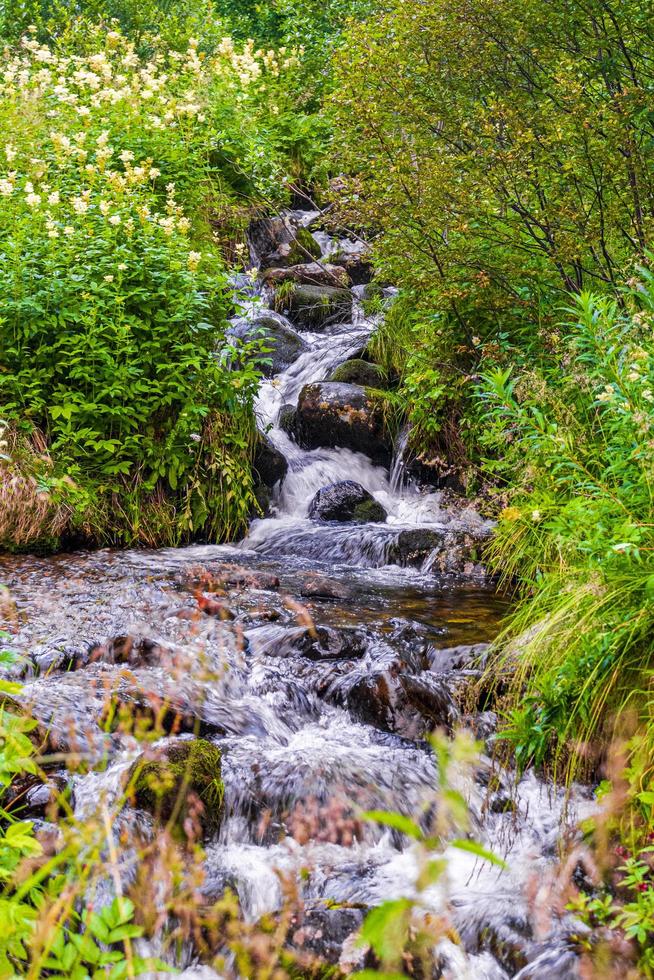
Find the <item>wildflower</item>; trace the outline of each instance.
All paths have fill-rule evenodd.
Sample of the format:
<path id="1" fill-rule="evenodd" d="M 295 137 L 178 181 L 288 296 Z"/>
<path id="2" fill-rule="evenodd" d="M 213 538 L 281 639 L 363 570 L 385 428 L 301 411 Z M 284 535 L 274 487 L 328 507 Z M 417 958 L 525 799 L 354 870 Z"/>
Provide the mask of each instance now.
<path id="1" fill-rule="evenodd" d="M 64 227 L 63 231 L 66 236 L 70 236 L 74 234 L 75 230 L 73 226 L 68 225 Z"/>
<path id="2" fill-rule="evenodd" d="M 56 205 L 60 203 L 60 196 L 59 191 L 55 191 L 50 193 L 48 197 L 48 203 L 51 205 Z"/>
<path id="3" fill-rule="evenodd" d="M 104 276 L 104 281 L 108 283 L 110 283 L 114 281 L 114 276 L 110 274 Z"/>
<path id="4" fill-rule="evenodd" d="M 117 267 L 118 271 L 126 271 L 128 267 L 126 263 L 122 262 L 123 263 L 119 263 Z"/>
<path id="5" fill-rule="evenodd" d="M 654 395 L 651 390 L 648 388 L 642 391 L 642 399 L 649 403 L 654 402 Z"/>
<path id="6" fill-rule="evenodd" d="M 118 214 L 113 214 L 108 219 L 110 224 L 114 226 L 118 226 L 121 222 L 121 216 Z"/>
<path id="7" fill-rule="evenodd" d="M 29 193 L 26 197 L 26 203 L 31 207 L 37 207 L 41 202 L 41 195 L 34 193 Z"/>
<path id="8" fill-rule="evenodd" d="M 157 168 L 151 167 L 149 173 L 149 177 L 153 180 L 157 178 L 161 175 L 161 171 Z"/>
<path id="9" fill-rule="evenodd" d="M 0 179 L 0 195 L 4 196 L 8 196 L 12 194 L 14 187 L 11 181 L 7 179 Z"/>
<path id="10" fill-rule="evenodd" d="M 506 521 L 513 522 L 519 519 L 521 515 L 520 510 L 516 507 L 506 507 L 501 513 L 501 518 Z"/>
<path id="11" fill-rule="evenodd" d="M 110 210 L 111 205 L 107 201 L 101 200 L 99 206 L 99 210 L 103 216 L 107 216 Z"/>
<path id="12" fill-rule="evenodd" d="M 89 207 L 88 201 L 83 197 L 78 197 L 73 199 L 72 203 L 73 209 L 77 214 L 83 214 L 87 212 Z"/>
<path id="13" fill-rule="evenodd" d="M 17 154 L 15 147 L 11 144 L 7 144 L 5 147 L 5 155 L 8 162 L 12 162 L 15 158 Z"/>
<path id="14" fill-rule="evenodd" d="M 188 266 L 191 271 L 195 271 L 198 267 L 202 257 L 202 253 L 195 251 L 190 251 L 188 257 Z"/>
<path id="15" fill-rule="evenodd" d="M 540 510 L 536 509 L 532 511 L 531 516 L 532 521 L 536 523 L 540 521 L 542 516 Z"/>
<path id="16" fill-rule="evenodd" d="M 127 164 L 134 160 L 134 155 L 132 151 L 127 150 L 123 150 L 119 155 L 119 159 L 125 164 Z"/>

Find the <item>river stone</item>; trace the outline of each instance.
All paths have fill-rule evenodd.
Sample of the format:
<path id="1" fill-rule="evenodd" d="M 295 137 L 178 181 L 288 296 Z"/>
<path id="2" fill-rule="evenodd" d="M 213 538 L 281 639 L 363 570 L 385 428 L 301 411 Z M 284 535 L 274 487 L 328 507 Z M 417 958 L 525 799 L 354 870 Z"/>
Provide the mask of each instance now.
<path id="1" fill-rule="evenodd" d="M 335 600 L 345 600 L 352 597 L 352 593 L 350 589 L 339 581 L 332 579 L 314 572 L 309 572 L 304 577 L 300 586 L 299 593 L 301 597 L 308 598 Z"/>
<path id="2" fill-rule="evenodd" d="M 321 255 L 320 246 L 307 227 L 292 228 L 290 222 L 273 218 L 270 227 L 271 233 L 267 238 L 265 228 L 260 233 L 250 234 L 250 248 L 259 264 L 259 269 L 279 268 L 310 263 L 314 259 L 319 259 Z"/>
<path id="3" fill-rule="evenodd" d="M 291 936 L 291 946 L 300 950 L 310 950 L 328 963 L 338 964 L 343 946 L 348 937 L 359 930 L 365 916 L 364 910 L 359 908 L 327 908 L 319 907 L 306 910 L 300 923 L 296 924 Z"/>
<path id="4" fill-rule="evenodd" d="M 335 382 L 323 382 L 304 386 L 300 393 L 297 412 L 297 435 L 299 443 L 305 448 L 342 447 L 363 453 L 375 462 L 389 464 L 392 453 L 392 443 L 385 426 L 382 408 L 379 402 L 369 397 L 363 387 Z"/>
<path id="5" fill-rule="evenodd" d="M 260 273 L 261 277 L 266 283 L 273 284 L 289 281 L 299 284 L 334 286 L 344 288 L 349 288 L 351 281 L 347 271 L 340 266 L 317 262 L 312 262 L 281 268 L 267 268 Z"/>
<path id="6" fill-rule="evenodd" d="M 264 337 L 269 351 L 262 356 L 271 363 L 261 364 L 261 371 L 267 378 L 283 372 L 302 354 L 309 350 L 309 344 L 278 314 L 270 311 L 258 315 L 253 318 L 238 318 L 229 329 L 228 335 L 248 343 Z"/>
<path id="7" fill-rule="evenodd" d="M 385 378 L 383 370 L 379 365 L 371 363 L 359 358 L 354 358 L 343 363 L 336 368 L 328 380 L 332 382 L 339 382 L 360 385 L 359 386 L 379 389 L 385 387 Z"/>
<path id="8" fill-rule="evenodd" d="M 274 252 L 282 245 L 290 243 L 293 239 L 294 235 L 293 229 L 289 221 L 280 216 L 270 217 L 266 216 L 251 220 L 248 230 L 248 238 L 253 262 L 257 264 L 266 256 Z"/>
<path id="9" fill-rule="evenodd" d="M 399 679 L 408 701 L 426 720 L 430 729 L 439 728 L 451 729 L 458 717 L 458 712 L 454 702 L 451 690 L 445 680 L 427 671 L 416 676 L 408 675 L 402 675 Z"/>
<path id="10" fill-rule="evenodd" d="M 290 317 L 302 330 L 321 331 L 330 325 L 350 322 L 352 317 L 352 294 L 348 289 L 321 285 L 295 285 L 285 301 Z"/>
<path id="11" fill-rule="evenodd" d="M 333 264 L 342 266 L 346 270 L 355 286 L 369 283 L 374 275 L 369 246 L 362 242 L 345 239 L 335 242 L 327 257 L 328 261 Z"/>
<path id="12" fill-rule="evenodd" d="M 279 428 L 291 437 L 295 436 L 297 421 L 297 411 L 296 406 L 289 404 L 285 404 L 280 411 L 278 421 Z"/>
<path id="13" fill-rule="evenodd" d="M 269 656 L 279 658 L 301 657 L 313 661 L 336 660 L 355 660 L 364 656 L 367 648 L 367 636 L 362 630 L 343 628 L 339 629 L 325 626 L 296 627 L 270 626 L 248 631 L 246 635 L 251 652 L 258 656 Z"/>
<path id="14" fill-rule="evenodd" d="M 382 505 L 362 486 L 354 481 L 347 480 L 331 484 L 319 490 L 310 503 L 308 515 L 311 520 L 327 521 L 356 522 L 360 523 L 371 522 L 385 522 L 387 514 Z"/>
<path id="15" fill-rule="evenodd" d="M 221 768 L 222 759 L 220 749 L 212 743 L 203 739 L 173 741 L 152 754 L 143 754 L 128 770 L 128 796 L 136 807 L 148 811 L 164 824 L 172 821 L 178 833 L 185 835 L 185 823 L 191 814 L 197 814 L 204 833 L 214 833 L 219 829 L 224 813 L 224 787 Z"/>
<path id="16" fill-rule="evenodd" d="M 265 486 L 271 489 L 285 477 L 288 469 L 288 463 L 285 457 L 274 445 L 267 435 L 259 433 L 254 459 L 254 469 Z"/>

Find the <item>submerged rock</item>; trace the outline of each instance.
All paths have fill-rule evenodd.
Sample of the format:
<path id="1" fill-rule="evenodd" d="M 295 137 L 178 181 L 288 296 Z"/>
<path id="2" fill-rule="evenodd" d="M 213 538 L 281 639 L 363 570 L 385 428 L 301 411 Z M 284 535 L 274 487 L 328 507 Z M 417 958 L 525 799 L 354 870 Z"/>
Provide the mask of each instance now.
<path id="1" fill-rule="evenodd" d="M 353 358 L 339 365 L 330 376 L 329 381 L 346 383 L 359 385 L 363 387 L 378 388 L 383 388 L 385 384 L 385 377 L 382 368 L 378 365 L 359 358 Z"/>
<path id="2" fill-rule="evenodd" d="M 325 521 L 358 522 L 382 522 L 386 520 L 387 514 L 382 505 L 363 487 L 354 481 L 347 480 L 331 484 L 318 491 L 309 505 L 309 517 L 314 520 Z"/>
<path id="3" fill-rule="evenodd" d="M 261 365 L 263 375 L 269 377 L 283 372 L 302 354 L 309 350 L 308 344 L 286 321 L 283 317 L 269 310 L 252 318 L 238 318 L 228 330 L 229 336 L 246 342 L 264 338 L 269 351 L 263 355 L 270 363 Z"/>
<path id="4" fill-rule="evenodd" d="M 209 741 L 202 739 L 173 741 L 149 757 L 145 754 L 131 766 L 128 775 L 128 794 L 134 805 L 149 812 L 162 823 L 172 822 L 177 830 L 184 833 L 186 820 L 193 815 L 199 822 L 205 833 L 214 833 L 219 829 L 224 813 L 224 785 L 222 779 L 222 756 L 219 748 Z"/>
<path id="5" fill-rule="evenodd" d="M 272 626 L 250 631 L 246 634 L 252 652 L 257 655 L 270 656 L 279 658 L 300 657 L 315 661 L 330 660 L 354 660 L 364 656 L 367 648 L 367 636 L 363 630 L 345 628 L 339 629 L 324 626 L 287 628 L 280 626 Z"/>
<path id="6" fill-rule="evenodd" d="M 352 293 L 347 289 L 325 285 L 303 285 L 297 284 L 292 290 L 285 301 L 290 317 L 301 329 L 315 331 L 324 330 L 328 325 L 350 322 L 352 315 Z"/>
<path id="7" fill-rule="evenodd" d="M 352 594 L 350 589 L 337 580 L 331 579 L 317 573 L 307 573 L 300 585 L 300 596 L 306 598 L 310 598 L 336 600 L 344 600 L 350 598 Z"/>
<path id="8" fill-rule="evenodd" d="M 389 464 L 392 452 L 392 443 L 385 426 L 381 405 L 369 397 L 363 387 L 335 382 L 324 382 L 307 385 L 301 390 L 298 403 L 296 428 L 299 443 L 305 448 L 332 447 L 343 447 L 366 454 L 374 461 Z"/>

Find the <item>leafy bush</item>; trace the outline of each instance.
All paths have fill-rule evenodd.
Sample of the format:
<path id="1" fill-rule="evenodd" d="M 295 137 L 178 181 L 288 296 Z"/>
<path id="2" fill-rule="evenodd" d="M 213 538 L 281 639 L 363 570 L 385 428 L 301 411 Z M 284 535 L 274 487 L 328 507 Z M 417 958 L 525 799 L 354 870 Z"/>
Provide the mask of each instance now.
<path id="1" fill-rule="evenodd" d="M 193 40 L 183 53 L 164 47 L 141 57 L 122 35 L 76 23 L 59 47 L 49 47 L 27 36 L 18 51 L 5 50 L 0 96 L 0 121 L 7 138 L 0 152 L 6 166 L 0 174 L 0 403 L 7 421 L 53 456 L 54 470 L 47 460 L 34 473 L 43 491 L 53 491 L 74 504 L 75 526 L 94 540 L 174 541 L 197 532 L 221 539 L 242 529 L 253 501 L 249 468 L 253 399 L 258 377 L 252 367 L 235 368 L 222 336 L 231 301 L 214 239 L 221 243 L 220 214 L 232 201 L 237 178 L 262 193 L 278 193 L 279 153 L 265 155 L 253 116 L 262 111 L 268 77 L 275 92 L 284 66 L 271 54 L 255 53 L 251 44 L 239 49 L 225 38 L 212 58 L 201 57 Z M 290 55 L 284 61 L 292 73 L 294 62 Z"/>
<path id="2" fill-rule="evenodd" d="M 654 594 L 652 465 L 654 413 L 653 276 L 644 266 L 621 302 L 582 293 L 569 313 L 575 318 L 564 326 L 558 362 L 548 371 L 533 371 L 512 379 L 510 371 L 497 370 L 487 375 L 481 394 L 486 405 L 486 447 L 504 455 L 489 464 L 497 475 L 511 482 L 510 505 L 503 511 L 490 558 L 506 579 L 518 578 L 527 597 L 510 628 L 513 634 L 528 630 L 515 657 L 518 672 L 514 682 L 516 696 L 526 681 L 529 689 L 512 711 L 510 734 L 522 763 L 545 762 L 552 747 L 563 753 L 571 767 L 593 767 L 592 740 L 609 738 L 624 711 L 647 712 L 649 677 L 652 665 L 652 598 Z"/>
<path id="3" fill-rule="evenodd" d="M 402 288 L 417 317 L 414 339 L 420 362 L 404 357 L 408 407 L 424 417 L 451 414 L 446 405 L 471 393 L 461 377 L 475 373 L 482 348 L 525 362 L 549 355 L 548 329 L 566 292 L 588 290 L 614 292 L 652 239 L 654 159 L 652 152 L 652 116 L 647 107 L 654 80 L 649 52 L 654 38 L 654 22 L 646 4 L 633 0 L 611 6 L 601 0 L 579 3 L 560 0 L 546 4 L 512 0 L 499 4 L 481 0 L 455 5 L 446 0 L 411 5 L 397 0 L 385 5 L 383 14 L 353 28 L 337 61 L 334 106 L 338 153 L 350 190 L 338 201 L 342 218 L 373 233 L 378 274 Z"/>

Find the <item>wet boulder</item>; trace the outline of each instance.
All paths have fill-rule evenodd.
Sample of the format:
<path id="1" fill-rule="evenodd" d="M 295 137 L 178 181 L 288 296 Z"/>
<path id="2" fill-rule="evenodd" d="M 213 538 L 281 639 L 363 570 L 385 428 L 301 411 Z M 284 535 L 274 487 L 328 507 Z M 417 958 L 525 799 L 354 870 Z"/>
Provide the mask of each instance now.
<path id="1" fill-rule="evenodd" d="M 407 698 L 408 703 L 417 710 L 426 721 L 428 729 L 441 728 L 451 729 L 458 717 L 458 712 L 450 688 L 444 679 L 427 672 L 415 676 L 403 674 L 400 678 L 400 683 Z"/>
<path id="2" fill-rule="evenodd" d="M 364 656 L 367 648 L 367 636 L 362 630 L 344 628 L 340 629 L 322 626 L 308 627 L 293 627 L 271 626 L 250 631 L 246 634 L 251 652 L 256 655 L 280 658 L 300 657 L 314 661 L 359 659 Z"/>
<path id="3" fill-rule="evenodd" d="M 308 384 L 301 390 L 297 409 L 296 432 L 299 443 L 305 448 L 342 447 L 363 453 L 376 462 L 389 464 L 392 453 L 392 442 L 385 425 L 383 411 L 380 403 L 369 396 L 361 386 L 332 382 Z"/>
<path id="4" fill-rule="evenodd" d="M 287 217 L 260 218 L 251 223 L 248 233 L 251 257 L 260 269 L 287 267 L 310 262 L 321 257 L 320 247 L 311 233 L 306 227 L 294 225 Z"/>
<path id="5" fill-rule="evenodd" d="M 341 582 L 316 573 L 311 572 L 306 574 L 303 578 L 299 588 L 299 593 L 301 597 L 306 598 L 330 600 L 345 600 L 351 598 L 352 594 L 351 590 Z"/>
<path id="6" fill-rule="evenodd" d="M 281 408 L 278 420 L 279 428 L 291 437 L 294 437 L 297 423 L 297 411 L 295 405 L 287 404 Z"/>
<path id="7" fill-rule="evenodd" d="M 267 487 L 271 489 L 285 477 L 288 469 L 288 463 L 284 456 L 267 435 L 260 433 L 258 439 L 254 459 L 254 468 L 261 482 Z"/>
<path id="8" fill-rule="evenodd" d="M 309 950 L 328 963 L 338 964 L 345 941 L 360 929 L 365 916 L 364 910 L 360 908 L 333 908 L 319 907 L 306 910 L 300 922 L 293 924 L 294 928 L 291 934 L 291 946 L 300 950 Z"/>
<path id="9" fill-rule="evenodd" d="M 328 261 L 333 264 L 342 266 L 346 270 L 355 286 L 369 283 L 374 275 L 369 246 L 364 242 L 347 239 L 340 239 L 334 243 L 327 256 Z"/>
<path id="10" fill-rule="evenodd" d="M 336 368 L 328 380 L 334 382 L 339 382 L 358 385 L 366 387 L 379 389 L 385 387 L 385 376 L 382 368 L 378 365 L 359 358 L 354 358 L 343 363 Z"/>
<path id="11" fill-rule="evenodd" d="M 352 282 L 346 270 L 340 266 L 319 262 L 310 262 L 284 268 L 266 268 L 261 273 L 261 278 L 267 283 L 273 285 L 289 281 L 297 284 L 327 286 L 332 286 L 344 288 L 349 288 Z"/>
<path id="12" fill-rule="evenodd" d="M 270 377 L 286 370 L 302 354 L 309 350 L 309 346 L 282 316 L 272 311 L 267 311 L 259 314 L 252 318 L 238 318 L 229 329 L 228 333 L 230 337 L 246 342 L 252 342 L 263 337 L 268 351 L 262 355 L 269 363 L 260 366 L 265 377 Z M 258 354 L 256 360 L 261 360 Z"/>
<path id="13" fill-rule="evenodd" d="M 308 285 L 296 284 L 284 300 L 284 305 L 290 318 L 301 330 L 321 331 L 329 326 L 349 322 L 352 317 L 352 295 L 349 289 L 326 285 Z"/>
<path id="14" fill-rule="evenodd" d="M 204 834 L 213 834 L 219 829 L 224 813 L 224 786 L 222 778 L 222 757 L 219 747 L 204 739 L 170 741 L 165 747 L 146 753 L 133 763 L 128 773 L 128 797 L 137 808 L 148 811 L 160 822 L 166 824 L 171 822 L 179 834 L 188 836 L 189 821 L 197 821 Z"/>
<path id="15" fill-rule="evenodd" d="M 485 574 L 483 567 L 479 564 L 484 541 L 488 538 L 489 530 L 480 524 L 476 527 L 447 527 L 409 528 L 401 530 L 389 548 L 388 561 L 404 567 L 421 566 L 429 558 L 429 570 L 436 574 L 476 577 L 483 578 Z"/>
<path id="16" fill-rule="evenodd" d="M 362 486 L 354 481 L 347 480 L 331 484 L 319 490 L 310 503 L 308 515 L 310 519 L 320 521 L 333 521 L 362 523 L 367 522 L 385 522 L 387 514 L 382 505 Z"/>

